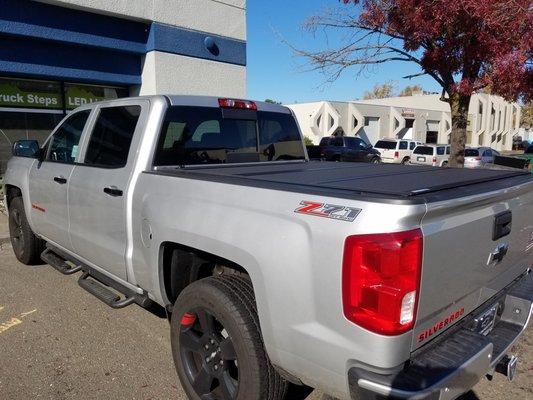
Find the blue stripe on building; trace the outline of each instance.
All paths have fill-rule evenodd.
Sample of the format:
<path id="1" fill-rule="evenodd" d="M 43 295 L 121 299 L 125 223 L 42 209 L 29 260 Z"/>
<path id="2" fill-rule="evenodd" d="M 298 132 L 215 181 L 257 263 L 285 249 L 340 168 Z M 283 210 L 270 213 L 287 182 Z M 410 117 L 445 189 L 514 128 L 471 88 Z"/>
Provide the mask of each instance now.
<path id="1" fill-rule="evenodd" d="M 25 0 L 0 0 L 0 74 L 20 75 L 53 79 L 126 85 L 141 84 L 142 58 L 147 52 L 157 51 L 239 65 L 246 66 L 246 43 L 241 41 L 156 23 L 146 23 L 81 11 Z"/>

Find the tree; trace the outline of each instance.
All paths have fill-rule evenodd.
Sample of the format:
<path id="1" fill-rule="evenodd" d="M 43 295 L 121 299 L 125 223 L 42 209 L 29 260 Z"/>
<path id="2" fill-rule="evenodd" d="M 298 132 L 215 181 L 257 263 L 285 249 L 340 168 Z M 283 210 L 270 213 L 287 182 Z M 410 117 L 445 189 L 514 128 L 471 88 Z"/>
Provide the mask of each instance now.
<path id="1" fill-rule="evenodd" d="M 265 99 L 265 101 L 266 103 L 277 104 L 281 105 L 283 103 L 270 99 Z"/>
<path id="2" fill-rule="evenodd" d="M 312 139 L 307 136 L 304 136 L 304 144 L 307 146 L 312 146 L 314 144 Z"/>
<path id="3" fill-rule="evenodd" d="M 459 1 L 435 0 L 339 0 L 345 5 L 308 19 L 306 26 L 311 32 L 324 31 L 331 29 L 340 30 L 344 33 L 341 46 L 320 51 L 310 51 L 293 48 L 298 54 L 307 58 L 312 68 L 326 72 L 330 80 L 334 80 L 349 67 L 359 67 L 360 74 L 372 66 L 390 62 L 408 62 L 417 66 L 419 71 L 403 78 L 411 78 L 429 74 L 442 88 L 441 100 L 449 102 L 452 116 L 452 128 L 450 166 L 463 166 L 469 103 L 473 93 L 489 85 L 492 93 L 500 95 L 513 102 L 521 97 L 524 102 L 533 98 L 533 14 L 529 0 L 463 0 Z"/>
<path id="4" fill-rule="evenodd" d="M 394 96 L 394 90 L 395 86 L 394 82 L 390 81 L 382 84 L 377 84 L 369 91 L 365 91 L 363 97 L 364 100 L 375 99 L 381 99 L 390 97 Z"/>
<path id="5" fill-rule="evenodd" d="M 413 85 L 411 86 L 407 86 L 400 92 L 399 96 L 401 97 L 414 96 L 412 95 L 423 93 L 423 89 L 422 86 L 418 85 Z"/>
<path id="6" fill-rule="evenodd" d="M 521 126 L 527 129 L 533 129 L 533 102 L 530 102 L 522 107 L 521 120 Z"/>

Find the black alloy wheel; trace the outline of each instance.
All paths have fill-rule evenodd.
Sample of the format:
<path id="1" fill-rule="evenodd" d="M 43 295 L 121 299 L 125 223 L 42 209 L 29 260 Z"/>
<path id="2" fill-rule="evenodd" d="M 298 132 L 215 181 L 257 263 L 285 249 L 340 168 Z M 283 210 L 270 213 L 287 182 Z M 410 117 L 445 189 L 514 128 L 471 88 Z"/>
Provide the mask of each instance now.
<path id="1" fill-rule="evenodd" d="M 188 379 L 199 397 L 203 400 L 234 400 L 238 390 L 239 370 L 237 357 L 233 343 L 222 323 L 208 310 L 204 308 L 197 308 L 184 314 L 181 321 L 179 344 L 182 364 Z"/>

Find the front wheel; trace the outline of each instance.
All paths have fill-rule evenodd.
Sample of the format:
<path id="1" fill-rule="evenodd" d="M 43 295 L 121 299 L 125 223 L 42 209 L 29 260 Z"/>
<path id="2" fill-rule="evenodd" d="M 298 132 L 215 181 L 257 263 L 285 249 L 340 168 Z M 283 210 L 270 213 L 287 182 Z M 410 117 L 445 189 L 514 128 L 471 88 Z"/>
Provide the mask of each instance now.
<path id="1" fill-rule="evenodd" d="M 33 232 L 30 227 L 26 217 L 23 201 L 21 197 L 14 197 L 9 204 L 9 230 L 12 247 L 16 257 L 22 264 L 29 265 L 42 264 L 40 257 L 41 254 L 44 249 L 44 241 L 38 238 Z"/>
<path id="2" fill-rule="evenodd" d="M 190 399 L 235 400 L 282 400 L 286 395 L 289 385 L 275 370 L 268 359 L 262 339 L 251 281 L 246 277 L 231 275 L 229 276 L 209 277 L 193 283 L 184 289 L 178 298 L 174 306 L 171 323 L 171 337 L 172 351 L 177 372 L 183 387 Z"/>

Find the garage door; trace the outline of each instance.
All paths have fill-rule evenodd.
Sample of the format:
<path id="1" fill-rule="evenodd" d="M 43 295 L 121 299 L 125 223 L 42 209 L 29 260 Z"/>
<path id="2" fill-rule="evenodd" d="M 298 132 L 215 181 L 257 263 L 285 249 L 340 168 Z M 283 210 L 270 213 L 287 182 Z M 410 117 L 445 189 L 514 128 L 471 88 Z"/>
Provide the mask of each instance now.
<path id="1" fill-rule="evenodd" d="M 365 117 L 364 126 L 359 132 L 358 135 L 366 142 L 374 146 L 379 139 L 379 117 Z"/>

